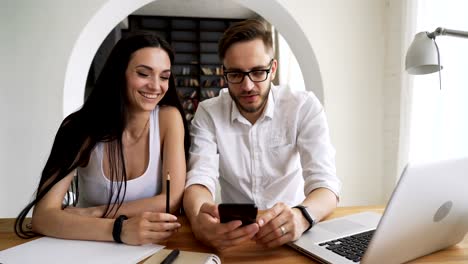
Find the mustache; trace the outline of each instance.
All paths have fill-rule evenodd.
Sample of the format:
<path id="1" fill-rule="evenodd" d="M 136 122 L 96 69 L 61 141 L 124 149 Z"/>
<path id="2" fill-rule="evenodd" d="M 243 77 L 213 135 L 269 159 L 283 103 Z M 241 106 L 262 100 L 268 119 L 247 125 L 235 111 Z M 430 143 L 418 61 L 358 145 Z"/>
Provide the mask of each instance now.
<path id="1" fill-rule="evenodd" d="M 246 91 L 242 92 L 238 95 L 241 96 L 247 96 L 260 95 L 260 92 L 256 91 L 251 91 L 245 92 Z"/>

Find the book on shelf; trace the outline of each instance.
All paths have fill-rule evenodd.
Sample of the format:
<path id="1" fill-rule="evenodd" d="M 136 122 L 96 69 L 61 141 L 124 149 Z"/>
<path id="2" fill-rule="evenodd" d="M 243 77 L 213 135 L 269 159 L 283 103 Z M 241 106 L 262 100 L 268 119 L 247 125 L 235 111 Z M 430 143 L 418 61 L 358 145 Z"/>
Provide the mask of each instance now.
<path id="1" fill-rule="evenodd" d="M 180 250 L 179 254 L 172 263 L 175 264 L 220 264 L 221 262 L 220 258 L 216 254 L 210 253 L 195 252 L 187 251 Z M 170 254 L 172 250 L 168 249 L 164 249 L 159 251 L 144 262 L 144 264 L 160 264 L 166 257 L 166 256 Z"/>
<path id="2" fill-rule="evenodd" d="M 217 88 L 211 88 L 206 90 L 205 90 L 201 92 L 201 95 L 203 99 L 207 99 L 211 98 L 216 97 L 219 95 L 220 90 Z"/>
<path id="3" fill-rule="evenodd" d="M 190 75 L 191 73 L 190 67 L 182 67 L 182 75 Z"/>
<path id="4" fill-rule="evenodd" d="M 222 75 L 223 73 L 222 69 L 220 68 L 222 67 L 216 67 L 212 68 L 208 67 L 201 67 L 201 70 L 204 75 Z"/>
<path id="5" fill-rule="evenodd" d="M 201 67 L 201 70 L 204 75 L 213 75 L 213 74 L 212 70 L 208 67 Z"/>
<path id="6" fill-rule="evenodd" d="M 198 87 L 199 85 L 199 83 L 197 79 L 193 78 L 183 78 L 179 79 L 176 79 L 176 82 L 177 86 L 182 87 Z"/>

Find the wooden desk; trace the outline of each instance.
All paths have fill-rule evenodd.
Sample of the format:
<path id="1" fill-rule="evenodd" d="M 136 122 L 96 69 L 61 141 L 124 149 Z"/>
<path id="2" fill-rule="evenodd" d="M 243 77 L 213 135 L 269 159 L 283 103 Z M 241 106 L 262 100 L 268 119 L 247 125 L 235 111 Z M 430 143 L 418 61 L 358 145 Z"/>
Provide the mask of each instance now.
<path id="1" fill-rule="evenodd" d="M 283 246 L 276 249 L 264 249 L 258 246 L 254 243 L 246 243 L 246 244 L 220 252 L 215 252 L 221 259 L 223 263 L 276 263 L 280 264 L 289 263 L 317 263 L 287 246 Z M 468 236 L 462 242 L 449 248 L 415 260 L 409 263 L 448 263 L 455 264 L 468 263 Z M 214 252 L 211 248 L 207 247 L 196 241 L 186 218 L 179 216 L 182 226 L 178 233 L 172 237 L 165 245 L 170 249 L 177 248 L 182 250 L 204 252 Z M 14 219 L 0 219 L 0 250 L 6 249 L 26 242 L 31 240 L 24 240 L 19 238 L 14 234 L 13 229 Z M 368 206 L 364 207 L 347 207 L 339 208 L 328 218 L 332 218 L 363 211 L 369 211 L 382 212 L 384 207 L 378 206 Z"/>

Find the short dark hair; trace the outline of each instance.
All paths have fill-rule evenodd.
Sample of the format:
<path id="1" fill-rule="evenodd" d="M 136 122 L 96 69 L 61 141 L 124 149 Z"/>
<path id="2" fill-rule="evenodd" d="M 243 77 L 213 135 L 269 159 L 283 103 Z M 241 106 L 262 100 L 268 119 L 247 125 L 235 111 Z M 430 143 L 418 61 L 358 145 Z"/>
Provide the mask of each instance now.
<path id="1" fill-rule="evenodd" d="M 219 60 L 223 61 L 227 50 L 234 44 L 240 42 L 248 41 L 256 39 L 261 39 L 267 49 L 273 51 L 273 47 L 272 32 L 268 28 L 266 22 L 258 19 L 247 19 L 233 24 L 225 31 L 223 35 L 218 44 L 218 50 Z"/>

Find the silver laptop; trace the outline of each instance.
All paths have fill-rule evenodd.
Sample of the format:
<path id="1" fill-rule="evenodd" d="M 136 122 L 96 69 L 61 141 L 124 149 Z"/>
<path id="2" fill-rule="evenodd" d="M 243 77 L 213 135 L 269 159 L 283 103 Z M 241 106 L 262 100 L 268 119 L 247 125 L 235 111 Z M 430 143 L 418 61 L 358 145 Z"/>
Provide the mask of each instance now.
<path id="1" fill-rule="evenodd" d="M 298 240 L 289 245 L 321 263 L 402 263 L 448 247 L 461 241 L 468 230 L 468 158 L 413 165 L 407 165 L 395 189 L 383 215 L 371 212 L 355 214 L 318 223 Z"/>

